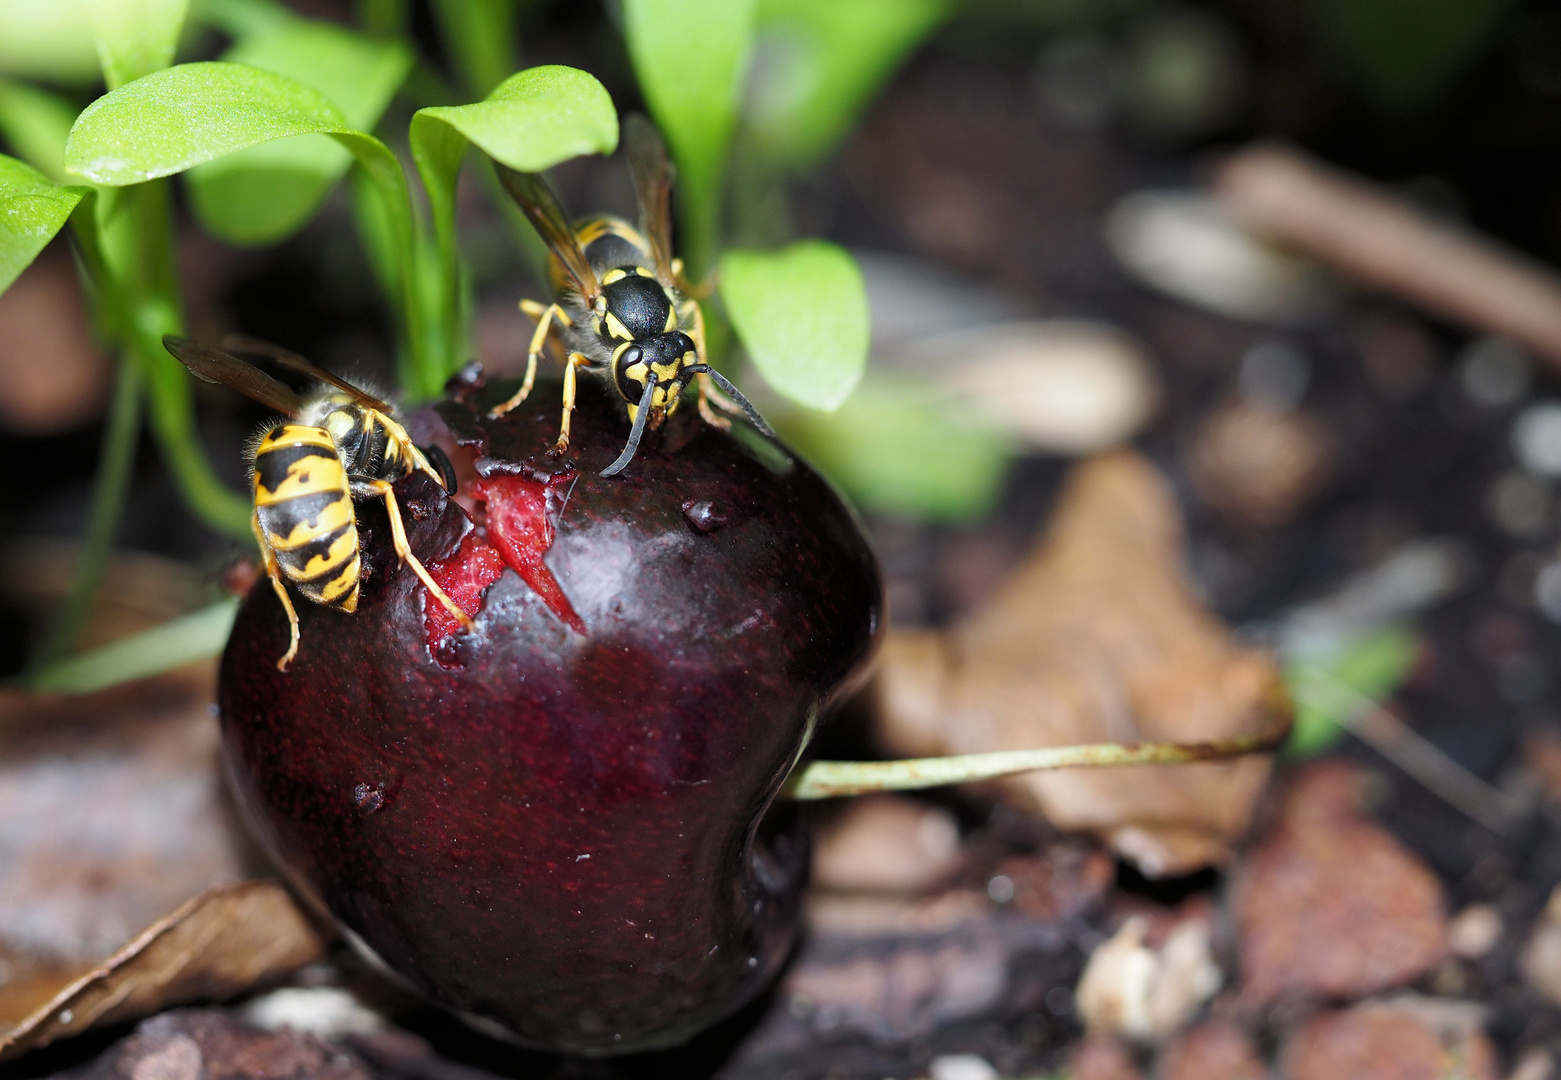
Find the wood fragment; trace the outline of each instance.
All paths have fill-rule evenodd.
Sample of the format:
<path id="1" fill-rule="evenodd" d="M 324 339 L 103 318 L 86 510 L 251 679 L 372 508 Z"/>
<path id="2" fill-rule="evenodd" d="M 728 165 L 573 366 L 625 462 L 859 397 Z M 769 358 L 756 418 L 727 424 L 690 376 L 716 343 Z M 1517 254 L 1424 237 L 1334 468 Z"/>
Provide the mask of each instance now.
<path id="1" fill-rule="evenodd" d="M 1216 197 L 1239 222 L 1262 238 L 1307 254 L 1368 286 L 1397 295 L 1430 313 L 1515 342 L 1554 366 L 1561 366 L 1561 274 L 1477 232 L 1431 219 L 1368 181 L 1329 166 L 1290 146 L 1266 141 L 1232 155 L 1215 170 L 1213 184 Z"/>

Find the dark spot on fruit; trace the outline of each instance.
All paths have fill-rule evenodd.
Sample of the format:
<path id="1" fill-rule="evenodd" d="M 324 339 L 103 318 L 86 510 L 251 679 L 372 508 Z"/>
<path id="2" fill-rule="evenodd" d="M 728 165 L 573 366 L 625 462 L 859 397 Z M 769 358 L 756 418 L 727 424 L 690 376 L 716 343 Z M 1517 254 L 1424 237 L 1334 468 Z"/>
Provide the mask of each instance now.
<path id="1" fill-rule="evenodd" d="M 384 785 L 361 782 L 354 787 L 354 799 L 359 815 L 363 817 L 369 816 L 381 809 L 384 805 L 386 800 Z"/>
<path id="2" fill-rule="evenodd" d="M 727 516 L 709 500 L 690 500 L 684 502 L 681 507 L 683 515 L 696 532 L 703 534 L 715 532 L 727 524 Z"/>

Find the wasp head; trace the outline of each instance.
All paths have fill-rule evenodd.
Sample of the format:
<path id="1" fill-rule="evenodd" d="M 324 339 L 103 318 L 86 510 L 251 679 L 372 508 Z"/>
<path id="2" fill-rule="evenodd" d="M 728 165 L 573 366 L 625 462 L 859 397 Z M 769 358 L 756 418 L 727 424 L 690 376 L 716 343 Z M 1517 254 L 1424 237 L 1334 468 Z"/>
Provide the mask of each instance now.
<path id="1" fill-rule="evenodd" d="M 649 404 L 652 409 L 670 412 L 682 391 L 694 375 L 686 369 L 701 362 L 692 338 L 682 332 L 674 331 L 641 339 L 621 348 L 613 361 L 613 383 L 626 401 L 637 405 L 641 400 L 648 378 L 654 373 L 656 385 Z"/>

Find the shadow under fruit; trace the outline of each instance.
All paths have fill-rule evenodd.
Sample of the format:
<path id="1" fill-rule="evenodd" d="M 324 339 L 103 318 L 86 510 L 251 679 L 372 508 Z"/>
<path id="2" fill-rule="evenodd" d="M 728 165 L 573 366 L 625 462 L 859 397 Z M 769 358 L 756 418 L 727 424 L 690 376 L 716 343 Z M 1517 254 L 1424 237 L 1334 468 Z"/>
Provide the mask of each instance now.
<path id="1" fill-rule="evenodd" d="M 484 418 L 491 394 L 478 387 L 405 420 L 418 442 L 442 442 L 461 471 L 460 506 L 420 473 L 396 485 L 413 550 L 477 623 L 464 635 L 393 555 L 385 512 L 371 501 L 359 506 L 367 578 L 360 610 L 348 615 L 300 602 L 301 651 L 286 673 L 275 667 L 287 644 L 287 619 L 269 587 L 251 590 L 222 661 L 219 694 L 227 764 L 248 816 L 279 862 L 388 968 L 438 1003 L 535 1048 L 594 1054 L 650 1049 L 681 1042 L 751 998 L 780 967 L 794 939 L 808 847 L 794 808 L 771 802 L 817 720 L 861 678 L 880 631 L 881 586 L 875 559 L 851 513 L 816 472 L 749 429 L 719 432 L 687 407 L 649 437 L 624 475 L 606 481 L 597 475 L 618 453 L 627 427 L 620 408 L 594 386 L 583 386 L 569 455 L 546 455 L 558 428 L 557 386 L 541 383 L 525 406 L 494 422 Z"/>

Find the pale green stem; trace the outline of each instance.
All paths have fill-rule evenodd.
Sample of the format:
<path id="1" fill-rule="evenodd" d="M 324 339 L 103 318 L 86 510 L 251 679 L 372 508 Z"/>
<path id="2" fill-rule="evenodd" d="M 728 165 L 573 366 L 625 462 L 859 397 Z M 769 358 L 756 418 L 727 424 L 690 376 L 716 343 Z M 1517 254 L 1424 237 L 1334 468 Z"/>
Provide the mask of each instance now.
<path id="1" fill-rule="evenodd" d="M 993 779 L 1033 771 L 1072 767 L 1182 763 L 1215 760 L 1277 749 L 1288 736 L 1291 722 L 1287 713 L 1281 721 L 1262 733 L 1200 743 L 1106 743 L 879 762 L 812 761 L 795 770 L 784 785 L 782 795 L 797 800 L 813 800 L 878 792 L 911 790 Z"/>
<path id="2" fill-rule="evenodd" d="M 140 429 L 143 383 L 135 363 L 123 362 L 119 366 L 117 380 L 100 451 L 86 530 L 78 555 L 69 591 L 55 614 L 35 662 L 43 666 L 73 653 L 88 619 L 108 565 L 126 501 Z"/>
<path id="3" fill-rule="evenodd" d="M 217 656 L 225 646 L 240 602 L 232 597 L 188 615 L 177 618 L 153 628 L 40 669 L 26 680 L 29 688 L 35 691 L 68 694 L 90 693 L 120 683 L 159 674 L 191 662 Z"/>

